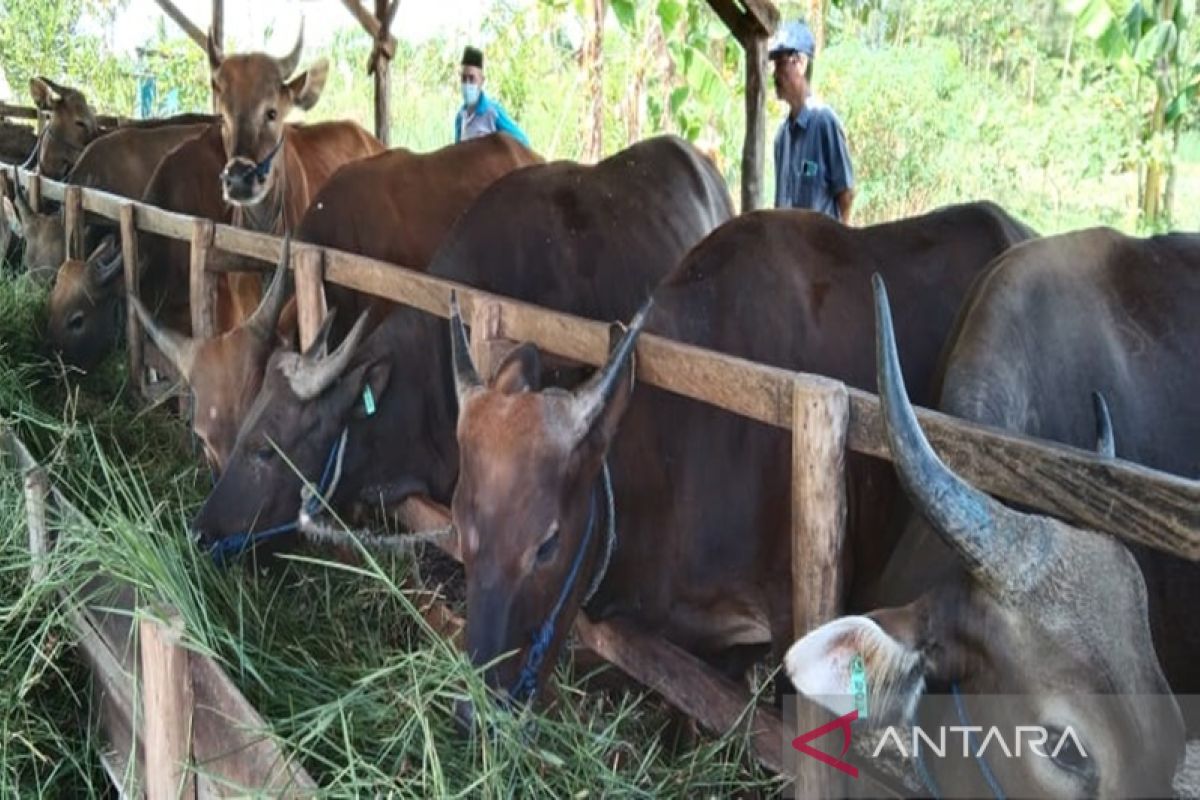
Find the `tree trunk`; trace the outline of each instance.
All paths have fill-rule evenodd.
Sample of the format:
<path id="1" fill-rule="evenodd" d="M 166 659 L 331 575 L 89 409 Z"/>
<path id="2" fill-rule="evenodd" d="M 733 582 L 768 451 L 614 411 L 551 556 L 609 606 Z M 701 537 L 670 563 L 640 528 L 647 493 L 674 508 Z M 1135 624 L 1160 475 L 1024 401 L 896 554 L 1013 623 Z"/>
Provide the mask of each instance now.
<path id="1" fill-rule="evenodd" d="M 584 145 L 581 160 L 586 163 L 593 163 L 601 159 L 603 148 L 603 118 L 604 108 L 603 75 L 603 28 L 607 4 L 607 0 L 587 0 L 589 29 L 583 52 L 583 67 L 588 79 L 588 86 L 590 103 L 586 112 Z"/>
<path id="2" fill-rule="evenodd" d="M 1152 145 L 1151 153 L 1147 164 L 1141 211 L 1144 225 L 1156 226 L 1164 212 L 1164 169 L 1167 165 L 1162 154 L 1155 152 L 1154 145 L 1166 132 L 1165 118 L 1167 99 L 1163 80 L 1155 80 L 1155 101 L 1149 128 L 1142 143 Z M 1175 0 L 1164 0 L 1159 7 L 1159 21 L 1168 21 L 1173 19 Z M 1171 66 L 1165 57 L 1160 59 L 1156 67 L 1158 72 L 1167 72 Z"/>
<path id="3" fill-rule="evenodd" d="M 1168 168 L 1163 211 L 1165 219 L 1170 223 L 1174 223 L 1174 203 L 1176 190 L 1177 168 L 1176 158 L 1180 142 L 1182 117 L 1178 117 L 1172 127 L 1172 144 L 1170 150 L 1170 160 Z"/>

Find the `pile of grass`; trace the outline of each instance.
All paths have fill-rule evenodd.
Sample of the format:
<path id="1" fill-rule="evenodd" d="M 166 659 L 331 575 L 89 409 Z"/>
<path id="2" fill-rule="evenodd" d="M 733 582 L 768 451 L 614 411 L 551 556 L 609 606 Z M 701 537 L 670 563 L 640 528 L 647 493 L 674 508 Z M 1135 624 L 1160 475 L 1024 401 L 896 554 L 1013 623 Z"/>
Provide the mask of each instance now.
<path id="1" fill-rule="evenodd" d="M 249 559 L 227 571 L 217 570 L 187 541 L 187 523 L 209 485 L 197 465 L 186 430 L 163 409 L 145 411 L 128 397 L 119 357 L 93 376 L 75 376 L 40 357 L 39 314 L 43 296 L 24 281 L 0 285 L 0 418 L 17 431 L 93 524 L 65 527 L 51 561 L 51 581 L 31 587 L 20 481 L 9 473 L 0 479 L 0 796 L 99 796 L 107 789 L 92 746 L 86 674 L 75 661 L 58 589 L 75 590 L 96 568 L 137 587 L 145 607 L 168 602 L 184 617 L 188 646 L 215 657 L 272 726 L 270 732 L 316 778 L 326 796 L 473 797 L 732 797 L 774 793 L 780 782 L 752 766 L 744 731 L 680 746 L 673 737 L 674 719 L 658 699 L 629 688 L 584 691 L 585 676 L 560 669 L 557 701 L 543 713 L 513 717 L 491 704 L 474 669 L 421 619 L 403 588 L 410 560 L 370 558 L 353 567 L 330 561 L 320 551 L 304 550 L 268 567 Z M 455 730 L 451 710 L 456 698 L 473 696 L 488 735 L 466 740 Z"/>

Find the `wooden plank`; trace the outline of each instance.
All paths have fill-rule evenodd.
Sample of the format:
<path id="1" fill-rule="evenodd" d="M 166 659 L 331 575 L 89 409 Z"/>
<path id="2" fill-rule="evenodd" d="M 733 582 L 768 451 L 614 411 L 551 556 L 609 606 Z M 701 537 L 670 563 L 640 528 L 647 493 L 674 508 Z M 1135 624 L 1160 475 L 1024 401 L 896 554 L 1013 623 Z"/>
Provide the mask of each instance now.
<path id="1" fill-rule="evenodd" d="M 156 4 L 183 30 L 185 34 L 197 44 L 202 50 L 207 51 L 207 40 L 205 34 L 193 23 L 187 17 L 171 0 L 155 0 Z"/>
<path id="2" fill-rule="evenodd" d="M 40 174 L 35 173 L 30 176 L 27 188 L 28 203 L 31 209 L 35 212 L 41 212 L 43 189 L 43 179 Z"/>
<path id="3" fill-rule="evenodd" d="M 780 14 L 774 3 L 769 0 L 737 0 L 744 8 L 749 23 L 758 35 L 766 37 L 772 35 L 779 24 Z"/>
<path id="4" fill-rule="evenodd" d="M 297 251 L 293 256 L 295 275 L 295 288 L 300 346 L 302 351 L 307 350 L 314 340 L 325 317 L 327 309 L 324 287 L 322 250 L 315 248 L 304 248 Z"/>
<path id="5" fill-rule="evenodd" d="M 743 47 L 746 65 L 745 109 L 746 124 L 742 158 L 742 181 L 741 212 L 746 213 L 763 207 L 763 177 L 765 158 L 766 100 L 765 76 L 766 72 L 766 39 L 762 36 L 744 36 L 739 39 Z"/>
<path id="6" fill-rule="evenodd" d="M 374 81 L 374 111 L 375 135 L 385 147 L 389 147 L 390 137 L 390 74 L 391 58 L 377 42 L 368 71 L 373 73 Z M 388 7 L 388 0 L 375 0 L 376 14 L 379 20 L 381 30 L 386 36 L 390 27 L 389 11 L 393 16 L 398 5 L 398 0 L 393 0 L 390 11 Z"/>
<path id="7" fill-rule="evenodd" d="M 120 210 L 120 228 L 126 298 L 140 298 L 140 278 L 138 266 L 139 258 L 137 231 L 137 209 L 133 203 L 125 203 Z M 130 378 L 140 393 L 145 393 L 144 352 L 143 332 L 137 314 L 131 312 L 126 314 L 126 336 Z"/>
<path id="8" fill-rule="evenodd" d="M 208 255 L 213 241 L 213 222 L 195 218 L 192 229 L 189 274 L 190 299 L 192 320 L 192 337 L 202 339 L 213 338 L 215 329 L 214 312 L 216 289 L 216 276 L 207 270 Z"/>
<path id="9" fill-rule="evenodd" d="M 251 231 L 224 224 L 219 224 L 215 226 L 214 249 L 264 262 L 261 267 L 265 270 L 273 267 L 278 261 L 282 245 L 282 239 L 273 235 Z M 293 254 L 298 253 L 300 248 L 298 242 L 292 242 Z M 210 264 L 210 271 L 221 271 L 216 264 Z M 248 265 L 239 261 L 238 265 L 243 271 Z"/>
<path id="10" fill-rule="evenodd" d="M 83 246 L 83 218 L 81 190 L 79 186 L 67 186 L 64 193 L 63 210 L 65 258 L 83 260 L 87 255 L 81 253 Z"/>
<path id="11" fill-rule="evenodd" d="M 176 611 L 166 611 L 163 623 L 149 618 L 141 619 L 140 626 L 142 705 L 146 758 L 146 789 L 151 798 L 195 797 L 195 781 L 191 766 L 191 733 L 193 710 L 193 694 L 188 650 L 182 645 L 183 621 Z"/>
<path id="12" fill-rule="evenodd" d="M 219 51 L 224 52 L 224 0 L 212 0 L 212 9 L 210 29 L 212 39 Z"/>
<path id="13" fill-rule="evenodd" d="M 794 396 L 792 438 L 792 557 L 794 637 L 798 639 L 842 613 L 842 595 L 846 564 L 845 553 L 847 502 L 846 496 L 845 445 L 849 413 L 848 399 L 844 384 L 830 380 L 822 392 L 813 392 L 810 387 L 797 384 Z M 841 789 L 837 776 L 814 758 L 797 761 L 796 797 L 819 798 L 838 796 Z M 810 730 L 825 721 L 825 716 L 812 702 L 801 702 L 798 707 L 798 730 Z"/>
<path id="14" fill-rule="evenodd" d="M 708 0 L 709 6 L 724 23 L 730 32 L 737 38 L 753 35 L 751 28 L 752 23 L 742 9 L 738 7 L 734 0 Z"/>
<path id="15" fill-rule="evenodd" d="M 371 38 L 378 41 L 381 39 L 380 32 L 380 21 L 357 0 L 342 0 L 342 3 L 357 20 Z M 389 59 L 394 58 L 396 43 L 395 37 L 388 33 L 382 40 L 381 47 Z"/>
<path id="16" fill-rule="evenodd" d="M 318 786 L 302 767 L 286 756 L 270 734 L 270 728 L 262 717 L 211 658 L 192 657 L 191 662 L 191 678 L 194 694 L 194 704 L 192 752 L 203 789 L 201 796 L 237 796 L 247 791 L 271 797 L 299 797 L 316 795 Z"/>
<path id="17" fill-rule="evenodd" d="M 0 103 L 0 117 L 6 117 L 18 119 L 30 119 L 40 123 L 44 116 L 39 110 L 31 106 L 25 106 L 14 104 Z M 114 115 L 107 115 L 101 114 L 96 116 L 97 123 L 102 127 L 115 127 L 132 121 L 127 118 Z"/>

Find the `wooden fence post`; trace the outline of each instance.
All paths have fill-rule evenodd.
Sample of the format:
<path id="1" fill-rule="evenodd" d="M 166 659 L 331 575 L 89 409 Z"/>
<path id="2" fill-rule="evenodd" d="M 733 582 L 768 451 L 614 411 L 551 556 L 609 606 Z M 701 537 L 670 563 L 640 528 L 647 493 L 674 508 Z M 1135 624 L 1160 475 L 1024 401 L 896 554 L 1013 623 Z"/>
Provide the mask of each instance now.
<path id="1" fill-rule="evenodd" d="M 82 253 L 83 245 L 83 212 L 81 187 L 74 185 L 66 186 L 64 194 L 63 208 L 64 252 L 66 259 L 85 259 L 87 254 Z"/>
<path id="2" fill-rule="evenodd" d="M 845 450 L 849 420 L 849 403 L 845 385 L 837 381 L 804 379 L 793 384 L 793 453 L 792 558 L 794 633 L 797 638 L 835 617 L 841 609 L 843 558 L 846 530 Z M 814 759 L 799 759 L 794 796 L 806 798 L 832 797 L 837 793 L 838 782 L 827 766 Z M 821 710 L 811 703 L 801 700 L 798 706 L 798 731 L 808 730 L 824 721 Z"/>
<path id="3" fill-rule="evenodd" d="M 138 270 L 139 255 L 136 222 L 136 206 L 132 203 L 125 203 L 121 206 L 119 220 L 127 306 L 126 321 L 127 346 L 129 361 L 129 374 L 138 390 L 144 394 L 146 385 L 143 367 L 143 341 L 140 321 L 128 303 L 128 298 L 140 298 L 140 278 Z"/>
<path id="4" fill-rule="evenodd" d="M 43 467 L 34 467 L 27 472 L 24 479 L 24 490 L 26 505 L 26 512 L 31 558 L 31 583 L 38 584 L 48 577 L 48 567 L 46 561 L 49 551 L 49 536 L 46 517 L 47 499 L 49 492 L 49 481 Z"/>
<path id="5" fill-rule="evenodd" d="M 215 227 L 212 221 L 204 219 L 194 219 L 192 228 L 190 256 L 190 278 L 189 282 L 192 325 L 192 337 L 198 339 L 209 339 L 215 335 L 214 310 L 216 290 L 216 276 L 207 269 L 208 255 L 212 247 Z"/>
<path id="6" fill-rule="evenodd" d="M 515 344 L 504 339 L 502 306 L 494 301 L 484 300 L 473 303 L 468 321 L 470 325 L 470 347 L 473 361 L 480 376 L 486 382 L 490 380 L 499 361 Z"/>
<path id="7" fill-rule="evenodd" d="M 747 34 L 739 38 L 745 52 L 746 68 L 745 101 L 746 127 L 742 158 L 741 212 L 746 213 L 762 207 L 762 186 L 765 156 L 766 104 L 766 90 L 765 85 L 767 42 L 765 35 Z"/>
<path id="8" fill-rule="evenodd" d="M 40 173 L 33 173 L 30 176 L 27 194 L 29 207 L 35 212 L 41 212 L 42 185 Z"/>
<path id="9" fill-rule="evenodd" d="M 142 703 L 144 726 L 146 793 L 149 798 L 195 797 L 195 778 L 190 769 L 194 699 L 188 650 L 181 645 L 183 622 L 177 612 L 170 610 L 163 623 L 147 618 L 141 619 L 139 627 L 142 676 Z"/>
<path id="10" fill-rule="evenodd" d="M 305 247 L 294 252 L 295 287 L 300 346 L 302 352 L 308 348 L 315 339 L 326 314 L 326 302 L 324 290 L 324 255 L 322 250 L 314 247 Z"/>

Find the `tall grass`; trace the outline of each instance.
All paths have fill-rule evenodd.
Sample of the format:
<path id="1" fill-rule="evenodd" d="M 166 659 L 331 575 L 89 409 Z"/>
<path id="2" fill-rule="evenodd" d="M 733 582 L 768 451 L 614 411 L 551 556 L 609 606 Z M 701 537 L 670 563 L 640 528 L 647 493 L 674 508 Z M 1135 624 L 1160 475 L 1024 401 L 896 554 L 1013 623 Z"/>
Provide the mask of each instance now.
<path id="1" fill-rule="evenodd" d="M 45 296 L 24 281 L 0 283 L 0 419 L 15 428 L 91 523 L 64 520 L 46 584 L 31 586 L 20 482 L 11 472 L 0 473 L 0 796 L 102 796 L 107 788 L 95 754 L 86 675 L 73 655 L 60 589 L 74 602 L 84 581 L 98 570 L 139 589 L 140 615 L 168 602 L 184 617 L 187 646 L 216 658 L 270 724 L 268 732 L 313 775 L 327 797 L 732 797 L 774 793 L 779 781 L 752 766 L 744 730 L 716 739 L 680 737 L 675 720 L 658 699 L 627 685 L 600 691 L 565 665 L 560 671 L 555 702 L 543 712 L 514 716 L 494 707 L 470 663 L 423 621 L 405 588 L 413 561 L 366 556 L 354 566 L 327 560 L 327 553 L 302 549 L 267 565 L 251 558 L 227 571 L 217 569 L 190 544 L 186 525 L 207 487 L 184 428 L 163 410 L 144 411 L 128 399 L 119 355 L 94 376 L 77 376 L 40 357 L 39 311 Z M 486 733 L 467 739 L 456 731 L 450 711 L 456 698 L 473 697 Z"/>

